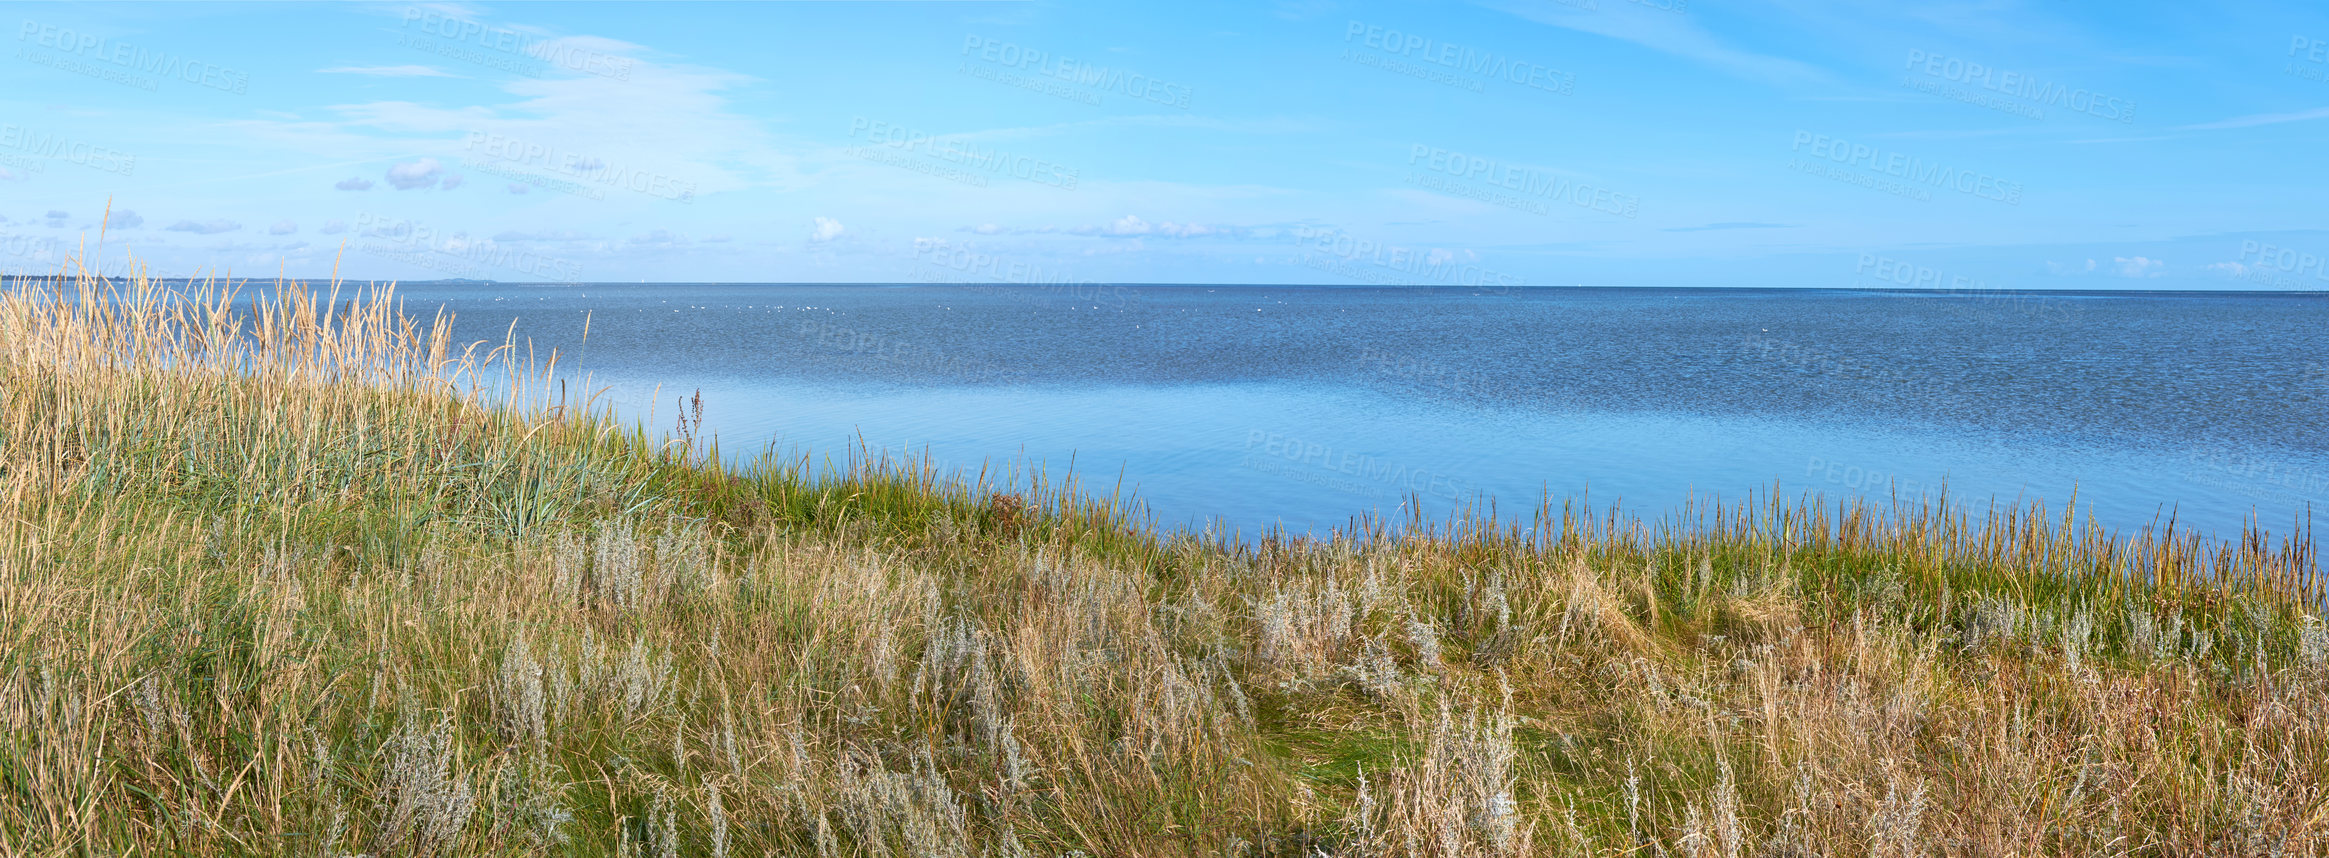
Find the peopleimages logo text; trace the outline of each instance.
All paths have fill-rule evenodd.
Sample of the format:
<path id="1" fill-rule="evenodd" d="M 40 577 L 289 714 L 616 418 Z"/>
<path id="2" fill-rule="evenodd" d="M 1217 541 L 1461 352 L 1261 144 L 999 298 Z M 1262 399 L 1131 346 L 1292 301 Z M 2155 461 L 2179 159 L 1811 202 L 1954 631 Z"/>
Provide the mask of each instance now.
<path id="1" fill-rule="evenodd" d="M 354 225 L 356 235 L 382 241 L 367 241 L 357 247 L 365 252 L 395 258 L 420 267 L 467 276 L 484 268 L 499 268 L 539 277 L 546 281 L 575 282 L 580 278 L 581 266 L 572 260 L 548 256 L 525 248 L 507 246 L 491 240 L 470 239 L 464 232 L 450 233 L 411 219 L 385 217 L 366 212 L 357 215 Z"/>
<path id="2" fill-rule="evenodd" d="M 2288 52 L 2289 56 L 2302 58 L 2312 63 L 2329 63 L 2329 40 L 2308 37 L 2303 35 L 2292 36 L 2291 45 Z"/>
<path id="3" fill-rule="evenodd" d="M 2022 314 L 2034 317 L 2049 316 L 2068 321 L 2078 319 L 2084 313 L 2081 303 L 2074 300 L 1992 287 L 1984 280 L 1878 254 L 1864 253 L 1859 255 L 1855 273 L 1858 277 L 1907 288 L 1932 291 L 1947 296 L 1972 299 L 1969 309 L 1988 310 Z M 1962 302 L 1951 301 L 1948 306 L 1953 309 Z"/>
<path id="4" fill-rule="evenodd" d="M 19 40 L 32 43 L 86 59 L 102 62 L 141 73 L 176 79 L 235 94 L 245 94 L 248 82 L 247 73 L 179 55 L 159 51 L 93 34 L 27 20 L 20 29 Z"/>
<path id="5" fill-rule="evenodd" d="M 1943 289 L 1959 291 L 1980 290 L 1986 288 L 1983 281 L 1962 275 L 1951 275 L 1936 269 L 1877 254 L 1861 253 L 1855 270 L 1855 274 L 1915 289 Z"/>
<path id="6" fill-rule="evenodd" d="M 1640 200 L 1638 196 L 1613 191 L 1608 188 L 1574 182 L 1568 178 L 1539 170 L 1507 164 L 1493 159 L 1415 143 L 1411 148 L 1409 165 L 1514 191 L 1528 197 L 1568 201 L 1572 205 L 1630 218 L 1638 214 Z"/>
<path id="7" fill-rule="evenodd" d="M 23 235 L 12 235 L 0 237 L 0 255 L 38 259 L 44 259 L 56 254 L 59 245 L 54 237 L 38 237 Z"/>
<path id="8" fill-rule="evenodd" d="M 1495 78 L 1561 95 L 1572 95 L 1575 75 L 1528 61 L 1353 20 L 1346 26 L 1346 43 L 1354 42 L 1397 57 L 1429 63 L 1486 77 Z"/>
<path id="9" fill-rule="evenodd" d="M 481 131 L 473 131 L 469 134 L 467 147 L 471 152 L 521 168 L 539 168 L 599 185 L 621 188 L 646 195 L 691 204 L 697 190 L 694 182 L 680 179 L 658 172 L 610 163 L 603 160 L 532 141 Z M 469 159 L 468 164 L 481 169 L 484 163 Z"/>
<path id="10" fill-rule="evenodd" d="M 2329 74 L 2325 74 L 2324 66 L 2329 66 L 2329 41 L 2300 34 L 2293 36 L 2287 54 L 2291 59 L 2284 69 L 2285 74 L 2315 81 L 2329 80 Z M 2310 65 L 2299 65 L 2296 60 L 2301 60 Z"/>
<path id="11" fill-rule="evenodd" d="M 991 39 L 974 34 L 966 36 L 962 53 L 997 66 L 1019 70 L 1103 91 L 1113 92 L 1167 106 L 1189 108 L 1192 89 L 1186 85 L 1162 80 L 1137 72 L 1097 65 L 1004 41 Z"/>
<path id="12" fill-rule="evenodd" d="M 2302 275 L 2309 273 L 2313 280 L 2329 284 L 2329 258 L 2310 252 L 2249 239 L 2242 242 L 2239 260 L 2257 271 L 2271 269 L 2287 274 Z"/>
<path id="13" fill-rule="evenodd" d="M 991 148 L 982 149 L 973 144 L 888 122 L 857 116 L 852 119 L 849 136 L 903 152 L 913 152 L 945 162 L 960 165 L 974 176 L 978 173 L 1000 174 L 1064 189 L 1074 190 L 1079 180 L 1079 171 L 1054 162 Z"/>
<path id="14" fill-rule="evenodd" d="M 977 381 L 987 381 L 1023 376 L 1024 370 L 987 361 L 938 352 L 918 343 L 894 339 L 880 332 L 841 326 L 825 319 L 804 319 L 798 324 L 797 333 L 809 336 L 818 346 L 924 372 Z"/>
<path id="15" fill-rule="evenodd" d="M 1856 167 L 1916 184 L 1952 190 L 2012 205 L 2018 205 L 2023 189 L 2020 183 L 2007 181 L 1989 173 L 1967 170 L 1928 161 L 1901 152 L 1888 152 L 1866 144 L 1856 143 L 1799 129 L 1794 133 L 1792 150 L 1819 160 Z"/>
<path id="16" fill-rule="evenodd" d="M 2023 99 L 2039 105 L 2056 107 L 2121 122 L 2132 122 L 2136 104 L 2125 99 L 2043 80 L 2021 72 L 2001 70 L 1981 63 L 1919 50 L 1910 50 L 1906 67 L 1940 79 Z"/>
<path id="17" fill-rule="evenodd" d="M 1305 258 L 1305 265 L 1384 285 L 1448 285 L 1474 288 L 1514 290 L 1526 283 L 1520 278 L 1459 259 L 1446 249 L 1406 247 L 1358 237 L 1334 228 L 1297 227 L 1292 233 L 1297 245 L 1324 255 Z M 1371 274 L 1369 268 L 1403 277 L 1387 278 Z"/>
<path id="18" fill-rule="evenodd" d="M 1944 490 L 1944 485 L 1905 478 L 1901 474 L 1830 461 L 1815 456 L 1808 458 L 1805 476 L 1810 477 L 1821 477 L 1828 483 L 1840 485 L 1848 489 L 1870 493 L 1890 491 L 1909 498 L 1915 498 Z"/>
<path id="19" fill-rule="evenodd" d="M 1246 446 L 1248 467 L 1256 467 L 1256 455 L 1387 485 L 1418 494 L 1456 500 L 1477 492 L 1475 488 L 1449 475 L 1355 451 L 1341 450 L 1297 437 L 1260 429 L 1249 430 Z"/>
<path id="20" fill-rule="evenodd" d="M 565 70 L 625 81 L 629 81 L 633 66 L 631 59 L 588 49 L 575 40 L 546 38 L 527 34 L 415 5 L 403 10 L 404 27 L 451 44 L 465 44 L 511 56 L 527 57 Z"/>
<path id="21" fill-rule="evenodd" d="M 1075 300 L 1101 301 L 1104 295 L 1120 308 L 1129 305 L 1136 296 L 1123 286 L 1108 286 L 1066 276 L 1058 272 L 1017 260 L 983 252 L 974 247 L 941 239 L 918 237 L 913 240 L 913 257 L 922 264 L 961 273 L 968 283 L 997 283 L 1038 286 L 1045 292 L 1064 294 Z"/>
<path id="22" fill-rule="evenodd" d="M 104 147 L 70 139 L 50 132 L 37 131 L 12 124 L 0 124 L 0 149 L 20 151 L 47 158 L 58 159 L 106 172 L 129 176 L 136 164 L 135 156 Z"/>

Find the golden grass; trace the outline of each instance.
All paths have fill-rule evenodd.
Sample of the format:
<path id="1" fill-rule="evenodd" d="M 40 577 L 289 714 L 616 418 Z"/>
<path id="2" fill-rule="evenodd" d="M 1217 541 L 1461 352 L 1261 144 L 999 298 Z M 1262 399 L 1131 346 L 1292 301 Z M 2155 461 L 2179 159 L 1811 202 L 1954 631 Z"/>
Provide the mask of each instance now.
<path id="1" fill-rule="evenodd" d="M 880 466 L 823 474 L 786 461 L 725 470 L 690 438 L 668 443 L 558 396 L 551 369 L 512 348 L 457 348 L 443 323 L 406 319 L 386 289 L 317 297 L 291 284 L 238 306 L 227 290 L 81 275 L 16 281 L 0 297 L 0 854 L 68 854 L 1307 855 L 2324 854 L 2329 754 L 2329 649 L 2309 536 L 2117 538 L 2065 514 L 1770 502 L 1682 512 L 1659 527 L 1547 508 L 1527 532 L 1475 521 L 1431 532 L 1241 545 L 1140 529 L 1068 488 L 1023 498 Z"/>

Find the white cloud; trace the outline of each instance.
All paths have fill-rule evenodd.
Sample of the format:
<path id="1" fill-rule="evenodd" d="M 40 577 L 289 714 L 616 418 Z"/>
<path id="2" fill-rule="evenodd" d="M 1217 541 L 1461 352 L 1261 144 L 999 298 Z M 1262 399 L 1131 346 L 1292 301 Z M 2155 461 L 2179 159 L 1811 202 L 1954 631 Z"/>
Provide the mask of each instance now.
<path id="1" fill-rule="evenodd" d="M 452 174 L 447 176 L 442 180 L 441 189 L 448 191 L 458 188 L 464 181 L 464 176 L 461 174 Z"/>
<path id="2" fill-rule="evenodd" d="M 204 222 L 197 222 L 190 220 L 181 220 L 166 228 L 168 231 L 196 233 L 202 235 L 209 235 L 240 230 L 240 224 L 222 219 L 214 219 Z"/>
<path id="3" fill-rule="evenodd" d="M 825 217 L 816 217 L 810 238 L 810 242 L 828 242 L 844 233 L 845 228 L 839 221 Z"/>
<path id="4" fill-rule="evenodd" d="M 351 74 L 368 76 L 400 78 L 409 77 L 438 77 L 453 78 L 458 76 L 429 66 L 417 65 L 399 65 L 395 66 L 347 66 L 319 69 L 319 73 L 338 74 Z"/>
<path id="5" fill-rule="evenodd" d="M 2119 276 L 2133 278 L 2144 278 L 2162 276 L 2166 262 L 2139 256 L 2135 257 L 2113 257 Z"/>
<path id="6" fill-rule="evenodd" d="M 2250 266 L 2238 261 L 2229 261 L 2207 264 L 2205 270 L 2223 273 L 2235 277 L 2244 276 L 2251 270 Z"/>
<path id="7" fill-rule="evenodd" d="M 110 229 L 134 229 L 139 227 L 144 223 L 144 219 L 133 210 L 125 210 L 113 211 L 106 219 L 105 226 Z"/>
<path id="8" fill-rule="evenodd" d="M 1151 223 L 1133 215 L 1128 215 L 1107 225 L 1080 227 L 1068 231 L 1076 234 L 1118 236 L 1155 236 L 1181 238 L 1189 238 L 1236 233 L 1238 228 L 1169 221 Z"/>
<path id="9" fill-rule="evenodd" d="M 401 191 L 429 187 L 435 185 L 443 174 L 442 165 L 435 158 L 422 158 L 416 161 L 394 165 L 386 172 L 386 179 L 390 185 Z"/>
<path id="10" fill-rule="evenodd" d="M 339 234 L 346 231 L 347 225 L 345 222 L 337 219 L 330 219 L 325 221 L 319 229 L 320 233 L 329 235 L 334 234 Z"/>
<path id="11" fill-rule="evenodd" d="M 334 185 L 335 189 L 343 191 L 363 191 L 371 189 L 376 184 L 366 178 L 354 177 L 340 181 Z"/>
<path id="12" fill-rule="evenodd" d="M 296 233 L 298 229 L 297 225 L 292 221 L 287 219 L 278 222 L 270 226 L 268 231 L 270 235 L 287 235 Z"/>
<path id="13" fill-rule="evenodd" d="M 584 233 L 567 230 L 554 230 L 545 232 L 504 231 L 493 235 L 493 241 L 527 242 L 577 242 L 591 240 L 591 236 Z"/>
<path id="14" fill-rule="evenodd" d="M 733 108 L 728 92 L 759 83 L 755 78 L 723 70 L 652 62 L 637 58 L 647 49 L 624 41 L 588 36 L 548 37 L 535 48 L 540 55 L 600 55 L 622 61 L 629 73 L 621 79 L 569 71 L 553 62 L 544 78 L 517 78 L 495 84 L 506 96 L 476 98 L 454 106 L 400 100 L 331 105 L 325 120 L 264 118 L 224 123 L 262 145 L 302 151 L 329 151 L 355 158 L 410 160 L 423 153 L 448 163 L 472 154 L 465 145 L 472 134 L 487 134 L 552 152 L 557 164 L 582 172 L 592 160 L 609 169 L 655 177 L 659 188 L 678 188 L 695 198 L 719 191 L 758 187 L 798 188 L 810 183 L 797 166 L 800 144 L 778 140 L 763 117 Z M 607 134 L 609 128 L 625 129 L 621 135 Z"/>

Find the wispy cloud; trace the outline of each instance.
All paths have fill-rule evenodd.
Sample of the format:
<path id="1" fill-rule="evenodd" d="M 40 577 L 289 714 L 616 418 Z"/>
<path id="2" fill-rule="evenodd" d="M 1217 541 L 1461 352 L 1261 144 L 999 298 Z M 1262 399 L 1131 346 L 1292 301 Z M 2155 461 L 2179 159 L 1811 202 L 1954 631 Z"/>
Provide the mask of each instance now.
<path id="1" fill-rule="evenodd" d="M 1617 8 L 1629 4 L 1609 3 L 1606 8 L 1576 8 L 1553 3 L 1533 2 L 1523 3 L 1504 0 L 1487 5 L 1528 20 L 1626 41 L 1706 65 L 1745 78 L 1771 83 L 1796 83 L 1825 80 L 1829 75 L 1815 67 L 1795 59 L 1761 54 L 1731 46 L 1686 17 L 1637 9 L 1622 11 Z"/>
<path id="2" fill-rule="evenodd" d="M 1983 129 L 1926 129 L 1873 132 L 1864 135 L 1874 139 L 1972 139 L 2005 136 L 2026 136 L 2032 133 L 2031 128 L 1987 128 Z"/>
<path id="3" fill-rule="evenodd" d="M 2165 140 L 2181 139 L 2182 135 L 2154 135 L 2146 136 L 2110 137 L 2073 139 L 2060 141 L 2067 145 L 2097 145 L 2160 141 Z"/>
<path id="4" fill-rule="evenodd" d="M 951 139 L 978 140 L 1029 139 L 1082 130 L 1124 128 L 1181 129 L 1243 135 L 1268 135 L 1314 133 L 1332 128 L 1331 124 L 1312 119 L 1275 116 L 1271 117 L 1234 119 L 1178 114 L 1138 114 L 1079 120 L 1034 126 L 993 128 L 943 135 Z"/>
<path id="5" fill-rule="evenodd" d="M 2250 127 L 2329 118 L 2329 107 L 2286 113 L 2254 114 L 2205 123 L 2178 126 L 2178 130 L 2218 130 Z"/>
<path id="6" fill-rule="evenodd" d="M 1719 222 L 1696 226 L 1663 228 L 1664 232 L 1689 232 L 1752 229 L 1769 229 L 1794 228 L 1799 225 L 1791 224 L 1755 222 Z"/>
<path id="7" fill-rule="evenodd" d="M 631 173 L 660 175 L 691 186 L 698 195 L 755 186 L 798 187 L 807 183 L 797 167 L 798 146 L 779 141 L 760 118 L 733 108 L 728 92 L 758 82 L 749 76 L 716 69 L 659 63 L 637 58 L 647 49 L 618 40 L 586 35 L 547 38 L 537 47 L 547 55 L 567 51 L 634 60 L 626 80 L 588 74 L 507 80 L 496 84 L 507 97 L 451 107 L 411 100 L 387 100 L 331 105 L 328 119 L 263 118 L 226 123 L 268 142 L 288 148 L 410 158 L 424 152 L 448 164 L 479 155 L 466 145 L 473 135 L 484 134 L 525 145 L 561 147 L 560 155 L 590 156 Z M 588 150 L 565 151 L 566 141 L 590 141 Z M 607 135 L 606 128 L 628 128 L 623 135 Z"/>
<path id="8" fill-rule="evenodd" d="M 656 229 L 644 234 L 632 237 L 627 243 L 630 247 L 641 248 L 670 249 L 681 247 L 689 243 L 687 239 L 666 229 Z"/>

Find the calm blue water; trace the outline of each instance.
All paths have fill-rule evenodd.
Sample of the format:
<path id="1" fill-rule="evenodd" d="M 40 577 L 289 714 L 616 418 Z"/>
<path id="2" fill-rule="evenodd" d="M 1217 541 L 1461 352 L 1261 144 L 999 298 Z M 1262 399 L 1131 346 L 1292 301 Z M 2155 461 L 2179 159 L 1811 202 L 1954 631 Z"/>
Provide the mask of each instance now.
<path id="1" fill-rule="evenodd" d="M 510 323 L 593 377 L 622 412 L 669 427 L 677 397 L 702 390 L 708 424 L 732 458 L 774 447 L 842 459 L 860 445 L 976 472 L 984 462 L 1074 470 L 1090 490 L 1136 495 L 1162 525 L 1325 532 L 1367 513 L 1403 519 L 1411 502 L 1435 519 L 1464 504 L 1494 501 L 1505 513 L 1526 513 L 1547 495 L 1661 515 L 1691 496 L 1737 500 L 1754 491 L 1928 495 L 1944 486 L 1960 501 L 2078 501 L 2110 525 L 2135 528 L 2166 518 L 2229 535 L 2250 515 L 2280 533 L 2311 504 L 2329 514 L 2329 295 L 1968 294 L 1766 290 L 1533 290 L 1510 296 L 1411 288 L 1147 286 L 418 285 L 401 290 L 413 310 L 449 306 L 468 335 L 497 340 Z"/>

